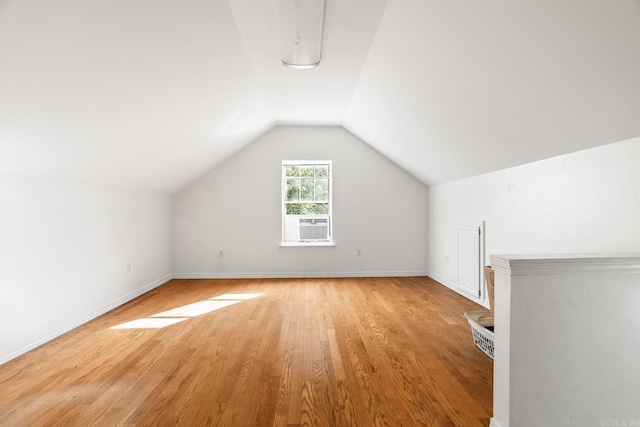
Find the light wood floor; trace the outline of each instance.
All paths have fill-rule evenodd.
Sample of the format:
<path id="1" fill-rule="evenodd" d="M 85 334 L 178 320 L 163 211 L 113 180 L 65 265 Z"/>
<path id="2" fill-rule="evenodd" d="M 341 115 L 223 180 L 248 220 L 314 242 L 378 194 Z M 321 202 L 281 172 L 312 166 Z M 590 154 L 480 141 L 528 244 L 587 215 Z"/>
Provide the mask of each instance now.
<path id="1" fill-rule="evenodd" d="M 174 280 L 0 367 L 0 426 L 117 426 L 289 426 L 488 426 L 492 410 L 492 361 L 474 346 L 464 312 L 480 307 L 427 278 L 368 278 L 362 279 Z M 116 326 L 140 319 L 145 322 L 182 321 L 162 328 L 111 329 Z"/>

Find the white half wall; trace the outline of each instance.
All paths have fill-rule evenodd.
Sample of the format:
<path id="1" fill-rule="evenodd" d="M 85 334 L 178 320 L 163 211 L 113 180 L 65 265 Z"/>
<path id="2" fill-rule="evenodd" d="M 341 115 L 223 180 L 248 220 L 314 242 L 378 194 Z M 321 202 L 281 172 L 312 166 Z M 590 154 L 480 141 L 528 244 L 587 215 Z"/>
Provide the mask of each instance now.
<path id="1" fill-rule="evenodd" d="M 573 426 L 637 426 L 640 422 L 640 407 L 638 399 L 640 340 L 636 338 L 640 323 L 640 254 L 574 255 L 493 255 L 490 259 L 495 270 L 496 302 L 494 348 L 493 424 L 505 427 Z"/>
<path id="2" fill-rule="evenodd" d="M 425 275 L 427 254 L 427 187 L 341 127 L 280 126 L 273 129 L 174 196 L 174 277 L 187 278 L 218 277 L 292 277 L 404 275 Z M 281 160 L 333 160 L 333 231 L 336 247 L 281 247 Z"/>
<path id="3" fill-rule="evenodd" d="M 457 267 L 456 225 L 459 220 L 485 220 L 485 262 L 489 265 L 489 255 L 501 253 L 521 254 L 528 253 L 640 253 L 640 137 L 629 140 L 603 146 L 445 184 L 428 187 L 428 270 L 430 276 L 450 287 L 456 283 Z"/>
<path id="4" fill-rule="evenodd" d="M 169 280 L 171 276 L 171 196 L 109 189 L 100 187 L 63 182 L 7 177 L 0 177 L 0 308 L 0 364 L 5 362 L 102 314 Z"/>

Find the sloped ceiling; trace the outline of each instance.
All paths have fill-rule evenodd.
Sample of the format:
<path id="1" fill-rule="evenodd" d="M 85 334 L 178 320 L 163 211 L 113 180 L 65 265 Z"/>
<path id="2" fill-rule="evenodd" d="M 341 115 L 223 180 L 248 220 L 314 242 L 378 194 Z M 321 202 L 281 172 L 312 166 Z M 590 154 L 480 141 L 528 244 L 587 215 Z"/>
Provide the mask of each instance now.
<path id="1" fill-rule="evenodd" d="M 560 0 L 531 0 L 445 1 L 403 0 L 390 1 L 344 121 L 347 128 L 426 183 L 441 183 L 634 137 L 640 135 L 640 1 Z"/>
<path id="2" fill-rule="evenodd" d="M 0 3 L 0 171 L 10 174 L 33 175 L 148 191 L 173 192 L 274 125 L 272 113 L 257 79 L 227 2 L 215 0 L 10 0 Z"/>
<path id="3" fill-rule="evenodd" d="M 342 125 L 427 184 L 445 182 L 603 144 L 640 136 L 640 0 L 551 0 L 529 1 L 327 0 L 322 64 L 315 70 L 289 70 L 280 64 L 271 0 L 0 0 L 0 174 L 35 176 L 164 193 L 174 192 L 277 124 Z"/>

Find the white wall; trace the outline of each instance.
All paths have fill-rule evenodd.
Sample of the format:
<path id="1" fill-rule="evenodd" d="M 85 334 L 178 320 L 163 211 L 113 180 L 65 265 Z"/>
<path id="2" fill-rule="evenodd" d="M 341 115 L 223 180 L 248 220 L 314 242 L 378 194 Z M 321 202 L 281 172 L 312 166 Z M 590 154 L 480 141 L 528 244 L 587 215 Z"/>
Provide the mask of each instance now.
<path id="1" fill-rule="evenodd" d="M 281 126 L 275 128 L 174 196 L 174 277 L 258 277 L 380 275 L 422 275 L 426 274 L 427 227 L 425 219 L 427 214 L 427 190 L 425 186 L 341 127 L 315 127 Z M 280 247 L 281 235 L 281 160 L 315 160 L 333 160 L 333 230 L 336 247 Z M 224 257 L 217 256 L 220 250 L 224 251 Z M 355 254 L 361 249 L 361 257 Z"/>
<path id="2" fill-rule="evenodd" d="M 171 279 L 171 196 L 108 189 L 59 181 L 49 181 L 8 177 L 0 177 L 0 326 L 0 363 L 5 362 Z"/>
<path id="3" fill-rule="evenodd" d="M 456 226 L 459 219 L 486 220 L 486 263 L 491 254 L 640 252 L 640 138 L 620 142 L 450 183 L 430 187 L 428 199 L 428 233 L 429 237 L 428 256 L 428 270 L 430 276 L 451 287 L 456 280 L 457 270 L 457 247 Z"/>

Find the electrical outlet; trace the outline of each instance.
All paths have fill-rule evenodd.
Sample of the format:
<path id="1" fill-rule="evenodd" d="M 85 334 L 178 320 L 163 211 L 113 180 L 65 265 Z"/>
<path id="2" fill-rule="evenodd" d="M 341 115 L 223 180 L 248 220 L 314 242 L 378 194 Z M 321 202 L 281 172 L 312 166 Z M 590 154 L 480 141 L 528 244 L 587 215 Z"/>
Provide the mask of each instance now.
<path id="1" fill-rule="evenodd" d="M 362 254 L 361 255 L 361 250 L 359 249 L 357 249 L 357 256 L 361 256 Z"/>
<path id="2" fill-rule="evenodd" d="M 127 266 L 127 272 L 131 272 L 131 266 L 129 263 Z"/>
<path id="3" fill-rule="evenodd" d="M 220 257 L 224 257 L 224 252 L 223 250 L 219 250 L 218 256 Z"/>

